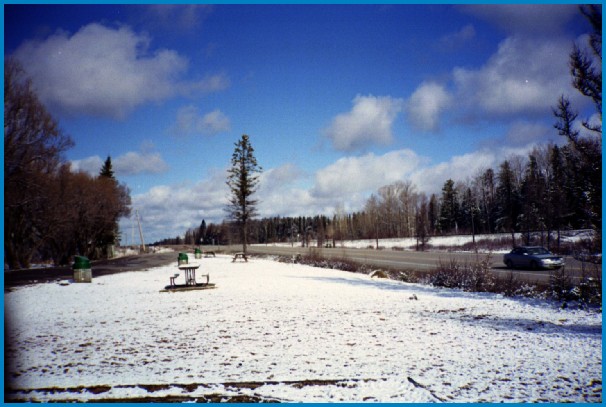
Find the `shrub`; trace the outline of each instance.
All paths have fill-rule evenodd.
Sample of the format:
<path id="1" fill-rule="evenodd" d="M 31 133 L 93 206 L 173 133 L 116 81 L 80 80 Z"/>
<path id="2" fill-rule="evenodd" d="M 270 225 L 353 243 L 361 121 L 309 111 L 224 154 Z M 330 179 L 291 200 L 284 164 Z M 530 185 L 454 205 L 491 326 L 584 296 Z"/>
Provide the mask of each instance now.
<path id="1" fill-rule="evenodd" d="M 574 287 L 572 283 L 572 279 L 566 270 L 564 266 L 560 268 L 552 271 L 550 274 L 549 282 L 550 294 L 551 297 L 557 300 L 562 300 L 567 301 L 575 299 L 572 291 Z"/>
<path id="2" fill-rule="evenodd" d="M 495 285 L 495 279 L 491 271 L 490 260 L 491 255 L 489 253 L 483 260 L 478 256 L 475 262 L 471 263 L 461 263 L 452 257 L 448 262 L 440 261 L 436 270 L 428 274 L 426 281 L 430 284 L 438 287 L 455 288 L 459 288 L 468 291 L 492 291 Z"/>
<path id="3" fill-rule="evenodd" d="M 578 301 L 583 306 L 592 304 L 601 306 L 602 302 L 602 288 L 601 265 L 588 263 L 583 263 L 582 275 L 579 283 L 575 286 L 571 277 L 564 268 L 553 271 L 550 275 L 550 288 L 549 297 L 565 302 L 570 301 Z"/>

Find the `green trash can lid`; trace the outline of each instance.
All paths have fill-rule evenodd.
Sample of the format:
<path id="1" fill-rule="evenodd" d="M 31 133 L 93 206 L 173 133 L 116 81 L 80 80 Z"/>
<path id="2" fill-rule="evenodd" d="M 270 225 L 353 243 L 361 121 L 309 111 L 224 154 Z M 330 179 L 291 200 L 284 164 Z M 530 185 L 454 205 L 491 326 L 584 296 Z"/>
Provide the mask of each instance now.
<path id="1" fill-rule="evenodd" d="M 181 260 L 187 260 L 188 258 L 187 254 L 185 253 L 179 253 L 178 255 L 178 259 Z"/>
<path id="2" fill-rule="evenodd" d="M 194 252 L 197 253 L 201 253 L 201 250 L 198 248 L 196 248 Z"/>
<path id="3" fill-rule="evenodd" d="M 84 256 L 75 256 L 74 259 L 73 269 L 90 269 L 91 267 L 90 262 L 88 258 Z"/>

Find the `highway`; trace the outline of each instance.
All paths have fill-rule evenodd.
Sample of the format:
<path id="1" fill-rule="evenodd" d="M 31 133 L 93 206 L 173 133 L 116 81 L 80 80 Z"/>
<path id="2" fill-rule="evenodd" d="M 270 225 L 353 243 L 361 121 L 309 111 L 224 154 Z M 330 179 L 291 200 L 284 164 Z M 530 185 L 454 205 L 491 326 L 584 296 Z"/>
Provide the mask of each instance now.
<path id="1" fill-rule="evenodd" d="M 435 269 L 440 262 L 449 263 L 453 260 L 460 264 L 473 263 L 486 259 L 487 254 L 462 253 L 458 252 L 427 252 L 383 250 L 344 248 L 314 248 L 254 245 L 248 247 L 248 252 L 252 254 L 260 254 L 290 256 L 298 254 L 305 255 L 312 251 L 325 258 L 343 258 L 373 267 L 391 269 L 417 271 L 425 271 Z M 519 279 L 530 282 L 540 282 L 545 283 L 549 281 L 550 270 L 511 270 L 506 268 L 502 261 L 502 253 L 490 255 L 492 270 L 496 275 L 507 276 L 511 271 Z M 575 279 L 579 279 L 583 274 L 583 263 L 565 255 L 566 271 Z M 596 265 L 585 263 L 585 275 L 590 275 L 595 272 Z M 235 251 L 241 251 L 241 246 L 236 245 L 229 248 Z M 598 269 L 601 271 L 601 264 Z"/>

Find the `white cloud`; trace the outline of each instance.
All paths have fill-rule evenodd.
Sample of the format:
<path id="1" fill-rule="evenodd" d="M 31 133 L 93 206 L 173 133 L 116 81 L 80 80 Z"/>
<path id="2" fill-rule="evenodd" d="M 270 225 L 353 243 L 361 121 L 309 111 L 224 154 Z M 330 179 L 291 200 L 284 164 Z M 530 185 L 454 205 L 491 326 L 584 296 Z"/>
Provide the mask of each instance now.
<path id="1" fill-rule="evenodd" d="M 281 191 L 284 186 L 295 183 L 300 178 L 303 176 L 303 171 L 293 164 L 288 163 L 279 167 L 266 170 L 261 173 L 259 179 L 259 192 L 265 194 L 277 191 Z"/>
<path id="2" fill-rule="evenodd" d="M 358 157 L 345 157 L 318 171 L 315 176 L 315 185 L 312 190 L 312 196 L 319 198 L 341 198 L 347 201 L 353 196 L 372 192 L 381 186 L 400 180 L 406 179 L 411 172 L 425 160 L 412 151 L 405 149 L 390 152 L 380 156 L 371 153 Z"/>
<path id="3" fill-rule="evenodd" d="M 189 183 L 155 186 L 145 193 L 134 195 L 132 207 L 141 214 L 144 237 L 147 241 L 157 241 L 164 238 L 182 236 L 187 229 L 199 226 L 203 218 L 208 223 L 220 223 L 227 218 L 226 206 L 228 202 L 229 190 L 226 184 L 227 169 L 213 171 L 207 178 L 193 184 Z M 260 176 L 259 188 L 255 196 L 259 200 L 258 209 L 260 216 L 293 216 L 317 214 L 317 199 L 312 198 L 309 192 L 294 186 L 303 174 L 301 170 L 292 164 L 286 164 L 279 167 L 266 170 Z M 123 231 L 129 231 L 133 220 L 122 219 L 121 223 Z"/>
<path id="4" fill-rule="evenodd" d="M 163 173 L 168 170 L 168 166 L 164 161 L 159 153 L 155 152 L 145 152 L 141 153 L 137 152 L 129 152 L 112 160 L 113 167 L 116 175 L 122 175 L 151 174 Z"/>
<path id="5" fill-rule="evenodd" d="M 481 5 L 468 5 L 458 6 L 464 11 L 497 25 L 507 32 L 514 33 L 536 34 L 540 33 L 547 36 L 550 36 L 561 31 L 568 21 L 572 19 L 578 12 L 577 6 L 570 4 L 491 4 Z"/>
<path id="6" fill-rule="evenodd" d="M 439 114 L 451 104 L 451 97 L 442 85 L 431 82 L 427 82 L 420 85 L 411 96 L 407 102 L 405 108 L 408 119 L 415 128 L 422 131 L 436 131 L 439 127 Z"/>
<path id="7" fill-rule="evenodd" d="M 132 207 L 139 211 L 145 240 L 153 242 L 170 237 L 182 236 L 187 229 L 199 226 L 203 218 L 208 223 L 220 223 L 226 214 L 224 210 L 227 203 L 228 189 L 225 183 L 226 171 L 216 171 L 206 179 L 198 182 L 194 185 L 188 184 L 166 185 L 156 186 L 144 193 L 132 196 Z M 120 223 L 123 233 L 128 233 L 134 218 L 134 210 L 131 219 L 122 219 Z"/>
<path id="8" fill-rule="evenodd" d="M 551 136 L 556 135 L 552 127 L 541 123 L 525 122 L 520 121 L 512 123 L 506 135 L 506 144 L 513 146 L 527 145 L 527 144 L 535 142 L 542 142 Z"/>
<path id="9" fill-rule="evenodd" d="M 176 135 L 213 135 L 231 130 L 231 125 L 229 118 L 222 112 L 217 109 L 200 116 L 199 110 L 196 106 L 190 105 L 179 109 L 177 113 L 176 124 L 171 128 L 171 132 Z"/>
<path id="10" fill-rule="evenodd" d="M 313 216 L 319 214 L 332 215 L 340 207 L 349 212 L 362 210 L 369 196 L 383 186 L 399 181 L 411 180 L 420 192 L 440 194 L 445 181 L 450 178 L 456 181 L 465 181 L 490 168 L 497 168 L 502 161 L 513 155 L 525 157 L 535 145 L 531 143 L 523 146 L 485 149 L 453 157 L 447 161 L 431 164 L 427 158 L 421 157 L 411 150 L 397 150 L 379 156 L 372 154 L 355 157 L 345 157 L 317 171 L 313 177 L 314 183 L 312 187 L 301 186 L 299 181 L 307 181 L 307 175 L 296 166 L 289 164 L 266 170 L 261 175 L 257 193 L 259 217 L 284 216 Z M 157 186 L 144 193 L 132 196 L 133 208 L 139 210 L 142 220 L 144 235 L 147 241 L 157 241 L 164 238 L 183 235 L 187 229 L 199 226 L 203 218 L 208 223 L 221 223 L 227 216 L 225 209 L 228 201 L 229 191 L 225 183 L 227 169 L 213 171 L 207 178 L 196 183 Z M 123 219 L 121 223 L 123 232 L 130 230 L 133 220 Z"/>
<path id="11" fill-rule="evenodd" d="M 309 190 L 297 186 L 300 180 L 306 180 L 307 176 L 303 170 L 292 164 L 288 163 L 279 167 L 266 170 L 261 174 L 260 179 L 259 188 L 257 194 L 260 202 L 258 208 L 260 217 L 281 216 L 312 216 L 322 212 L 318 212 L 324 203 L 320 200 L 312 196 Z"/>
<path id="12" fill-rule="evenodd" d="M 429 194 L 435 193 L 439 195 L 444 183 L 449 179 L 456 181 L 463 181 L 474 176 L 481 171 L 485 170 L 494 166 L 498 156 L 498 152 L 486 149 L 467 154 L 457 156 L 453 156 L 450 160 L 416 170 L 412 173 L 409 179 L 416 185 L 419 191 Z"/>
<path id="13" fill-rule="evenodd" d="M 447 161 L 421 167 L 412 172 L 408 178 L 415 184 L 420 192 L 424 192 L 429 195 L 433 193 L 440 194 L 445 182 L 449 179 L 462 182 L 469 180 L 489 168 L 497 170 L 499 165 L 504 161 L 514 156 L 518 156 L 525 159 L 532 150 L 538 144 L 531 141 L 523 145 L 515 146 L 504 146 L 493 148 L 486 148 L 469 153 L 452 157 Z"/>
<path id="14" fill-rule="evenodd" d="M 26 41 L 13 54 L 23 65 L 31 78 L 39 96 L 50 108 L 69 113 L 81 113 L 118 118 L 126 117 L 134 108 L 145 103 L 162 101 L 177 94 L 188 94 L 192 92 L 209 92 L 223 89 L 230 84 L 224 74 L 206 77 L 198 81 L 186 81 L 181 79 L 188 69 L 188 60 L 175 51 L 164 49 L 150 51 L 151 40 L 147 35 L 134 33 L 128 26 L 111 28 L 93 22 L 72 35 L 60 30 L 43 41 Z"/>
<path id="15" fill-rule="evenodd" d="M 260 217 L 284 216 L 313 216 L 322 213 L 330 214 L 323 210 L 322 201 L 316 199 L 311 195 L 309 190 L 294 187 L 292 186 L 286 186 L 280 191 L 276 190 L 269 193 L 264 193 L 260 194 L 260 201 L 258 209 Z"/>
<path id="16" fill-rule="evenodd" d="M 164 172 L 168 170 L 168 166 L 164 161 L 159 153 L 151 151 L 144 151 L 142 152 L 127 152 L 126 154 L 116 157 L 111 157 L 113 170 L 117 177 L 141 174 L 155 174 Z M 73 172 L 82 171 L 86 172 L 92 175 L 98 175 L 105 160 L 96 155 L 84 159 L 71 161 L 71 168 Z"/>
<path id="17" fill-rule="evenodd" d="M 568 68 L 568 54 L 571 46 L 569 41 L 554 39 L 547 40 L 510 37 L 501 43 L 497 52 L 480 69 L 474 70 L 463 68 L 454 68 L 453 77 L 457 90 L 457 101 L 473 114 L 503 115 L 520 114 L 544 114 L 549 111 L 560 95 L 572 93 Z"/>
<path id="18" fill-rule="evenodd" d="M 104 160 L 101 159 L 101 157 L 96 155 L 79 160 L 74 160 L 70 162 L 72 172 L 78 172 L 82 171 L 92 175 L 98 175 L 103 165 Z"/>
<path id="19" fill-rule="evenodd" d="M 212 5 L 198 4 L 152 4 L 147 6 L 145 17 L 155 23 L 162 28 L 169 28 L 173 30 L 179 30 L 190 31 L 200 26 L 205 19 L 212 11 L 214 7 Z"/>
<path id="20" fill-rule="evenodd" d="M 402 100 L 389 97 L 362 96 L 358 95 L 353 101 L 353 106 L 350 112 L 341 114 L 335 117 L 330 126 L 325 129 L 325 134 L 332 142 L 335 149 L 343 151 L 353 151 L 373 144 L 388 145 L 393 141 L 392 125 L 402 106 Z"/>
<path id="21" fill-rule="evenodd" d="M 474 26 L 470 24 L 463 27 L 458 31 L 446 35 L 440 38 L 440 45 L 442 49 L 451 51 L 455 48 L 458 48 L 464 45 L 475 37 L 476 33 Z"/>
<path id="22" fill-rule="evenodd" d="M 176 83 L 175 86 L 176 93 L 186 96 L 194 96 L 197 94 L 202 94 L 221 91 L 229 87 L 230 85 L 230 81 L 228 77 L 225 73 L 221 73 L 213 75 L 208 75 L 201 79 L 196 81 L 189 81 Z"/>

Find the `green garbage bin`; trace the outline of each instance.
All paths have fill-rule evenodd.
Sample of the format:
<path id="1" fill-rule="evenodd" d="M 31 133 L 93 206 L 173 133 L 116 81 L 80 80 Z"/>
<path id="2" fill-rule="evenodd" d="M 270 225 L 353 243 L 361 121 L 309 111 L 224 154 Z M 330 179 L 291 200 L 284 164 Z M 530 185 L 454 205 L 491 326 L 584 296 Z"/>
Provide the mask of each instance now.
<path id="1" fill-rule="evenodd" d="M 74 256 L 74 262 L 72 267 L 74 276 L 74 282 L 79 283 L 84 283 L 88 282 L 88 283 L 92 282 L 92 271 L 90 262 L 88 258 L 84 256 Z"/>
<path id="2" fill-rule="evenodd" d="M 179 253 L 178 256 L 178 265 L 184 264 L 188 264 L 188 255 L 185 253 Z"/>
<path id="3" fill-rule="evenodd" d="M 194 252 L 195 257 L 196 259 L 200 259 L 202 256 L 202 251 L 198 248 L 196 248 Z"/>

